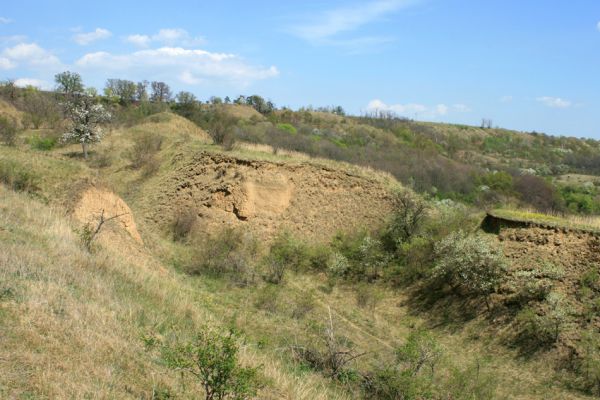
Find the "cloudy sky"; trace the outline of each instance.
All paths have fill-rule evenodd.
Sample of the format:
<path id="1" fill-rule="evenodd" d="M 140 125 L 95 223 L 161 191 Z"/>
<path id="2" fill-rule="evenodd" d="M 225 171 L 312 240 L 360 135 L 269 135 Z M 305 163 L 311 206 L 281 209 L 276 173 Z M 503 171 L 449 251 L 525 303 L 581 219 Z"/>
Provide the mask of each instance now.
<path id="1" fill-rule="evenodd" d="M 164 80 L 176 91 L 189 90 L 203 100 L 215 95 L 261 94 L 278 104 L 296 108 L 303 105 L 341 105 L 354 115 L 373 109 L 390 110 L 413 119 L 478 124 L 482 118 L 492 119 L 495 125 L 509 128 L 600 139 L 600 0 L 501 0 L 479 1 L 474 0 L 270 1 L 112 1 L 93 2 L 20 0 L 5 3 L 0 9 L 0 79 L 16 79 L 19 84 L 52 87 L 54 74 L 64 70 L 79 71 L 87 85 L 101 89 L 108 78 Z"/>

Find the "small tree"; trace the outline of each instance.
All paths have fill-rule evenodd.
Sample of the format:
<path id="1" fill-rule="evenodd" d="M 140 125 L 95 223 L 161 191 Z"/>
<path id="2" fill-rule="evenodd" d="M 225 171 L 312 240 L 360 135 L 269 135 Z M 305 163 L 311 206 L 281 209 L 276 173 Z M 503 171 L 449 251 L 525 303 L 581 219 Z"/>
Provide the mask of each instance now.
<path id="1" fill-rule="evenodd" d="M 103 136 L 103 132 L 100 126 L 100 124 L 110 121 L 111 115 L 101 104 L 96 103 L 94 99 L 85 95 L 80 95 L 65 104 L 66 113 L 72 124 L 70 130 L 63 135 L 63 141 L 76 141 L 81 143 L 85 160 L 88 158 L 88 147 L 90 143 L 99 142 Z"/>
<path id="2" fill-rule="evenodd" d="M 55 75 L 56 89 L 59 92 L 64 94 L 68 97 L 78 94 L 82 93 L 84 89 L 81 76 L 77 72 L 66 71 L 65 72 L 59 73 Z"/>
<path id="3" fill-rule="evenodd" d="M 255 396 L 261 385 L 257 368 L 240 367 L 237 356 L 238 348 L 233 333 L 223 335 L 205 328 L 200 331 L 192 341 L 163 349 L 163 357 L 169 367 L 189 373 L 199 380 L 204 389 L 206 400 L 218 400 L 233 399 L 238 400 L 249 399 Z"/>
<path id="4" fill-rule="evenodd" d="M 164 82 L 157 81 L 153 81 L 151 84 L 152 93 L 151 97 L 151 101 L 156 102 L 168 102 L 171 100 L 172 94 L 170 87 Z"/>
<path id="5" fill-rule="evenodd" d="M 432 271 L 432 278 L 436 281 L 449 284 L 454 288 L 461 287 L 474 294 L 485 296 L 486 304 L 489 308 L 488 296 L 494 291 L 505 275 L 506 265 L 502 253 L 481 235 L 469 235 L 460 230 L 450 234 L 435 246 L 436 263 Z"/>
<path id="6" fill-rule="evenodd" d="M 395 251 L 403 243 L 409 241 L 418 231 L 423 220 L 426 216 L 428 207 L 424 200 L 416 195 L 407 191 L 398 195 L 396 202 L 396 208 L 391 221 L 383 238 L 384 245 L 389 250 Z"/>

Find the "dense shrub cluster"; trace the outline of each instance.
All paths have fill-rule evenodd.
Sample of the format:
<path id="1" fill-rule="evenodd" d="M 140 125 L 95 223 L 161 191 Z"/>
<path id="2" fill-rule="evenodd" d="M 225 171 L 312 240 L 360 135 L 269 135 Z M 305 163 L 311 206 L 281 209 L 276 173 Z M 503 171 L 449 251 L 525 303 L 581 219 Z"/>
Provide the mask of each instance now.
<path id="1" fill-rule="evenodd" d="M 244 286 L 254 283 L 259 275 L 259 249 L 258 242 L 249 233 L 231 228 L 226 228 L 215 235 L 201 238 L 191 244 L 192 255 L 191 259 L 186 269 L 189 274 L 206 274 L 228 278 L 237 285 Z"/>

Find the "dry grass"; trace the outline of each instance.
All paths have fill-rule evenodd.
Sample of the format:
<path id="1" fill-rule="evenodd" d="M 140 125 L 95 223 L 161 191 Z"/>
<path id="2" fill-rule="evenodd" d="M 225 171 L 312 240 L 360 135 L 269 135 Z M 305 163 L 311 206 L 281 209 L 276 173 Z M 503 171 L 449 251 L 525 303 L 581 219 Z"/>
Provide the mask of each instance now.
<path id="1" fill-rule="evenodd" d="M 191 381 L 186 381 L 184 387 L 177 373 L 165 369 L 151 353 L 146 352 L 140 337 L 149 333 L 168 335 L 175 331 L 184 338 L 204 323 L 220 325 L 223 321 L 211 312 L 211 296 L 194 289 L 180 276 L 164 268 L 143 250 L 121 237 L 118 241 L 108 233 L 101 238 L 102 250 L 93 255 L 83 251 L 70 223 L 57 212 L 24 196 L 0 188 L 0 273 L 3 297 L 0 301 L 0 315 L 3 339 L 0 348 L 0 397 L 67 398 L 152 398 L 153 389 L 167 388 L 179 398 L 192 398 L 200 389 Z M 273 383 L 264 393 L 262 398 L 346 398 L 328 389 L 327 383 L 317 376 L 306 375 L 301 378 L 288 372 L 277 359 L 245 345 L 241 354 L 243 364 L 264 365 L 263 372 Z"/>
<path id="2" fill-rule="evenodd" d="M 304 339 L 304 333 L 318 331 L 329 307 L 333 310 L 337 330 L 359 349 L 369 352 L 370 358 L 358 361 L 364 366 L 376 359 L 384 360 L 417 327 L 431 328 L 447 350 L 448 357 L 461 366 L 483 358 L 488 360 L 487 369 L 495 372 L 498 382 L 498 397 L 513 399 L 574 399 L 582 397 L 551 385 L 553 373 L 543 359 L 524 361 L 500 345 L 482 340 L 481 330 L 488 324 L 483 317 L 462 325 L 460 329 L 431 326 L 425 315 L 418 315 L 407 306 L 407 295 L 379 287 L 381 300 L 369 309 L 357 308 L 354 288 L 336 286 L 330 293 L 321 289 L 327 283 L 313 275 L 289 276 L 275 314 L 253 307 L 260 288 L 236 288 L 222 281 L 184 276 L 169 264 L 185 251 L 185 247 L 149 230 L 137 202 L 145 193 L 139 190 L 157 184 L 151 179 L 142 186 L 118 150 L 113 163 L 98 176 L 80 159 L 67 156 L 70 151 L 79 151 L 79 147 L 71 146 L 41 154 L 22 149 L 7 149 L 0 146 L 0 156 L 20 162 L 40 175 L 42 191 L 53 206 L 70 191 L 68 187 L 79 180 L 102 179 L 124 195 L 136 216 L 146 247 L 141 247 L 117 229 L 108 229 L 100 237 L 101 251 L 91 255 L 81 249 L 72 222 L 64 217 L 64 208 L 54 209 L 24 195 L 0 189 L 0 290 L 0 398 L 151 398 L 153 390 L 166 387 L 178 398 L 192 398 L 197 387 L 188 379 L 183 386 L 180 375 L 162 367 L 155 354 L 145 350 L 141 336 L 151 334 L 168 338 L 174 331 L 184 338 L 206 323 L 217 326 L 233 324 L 246 335 L 240 354 L 244 364 L 261 367 L 271 384 L 259 397 L 267 399 L 342 399 L 359 397 L 359 393 L 349 393 L 314 372 L 300 371 L 288 361 L 284 345 Z M 136 133 L 159 130 L 167 138 L 159 156 L 162 170 L 171 168 L 177 155 L 190 156 L 199 151 L 221 152 L 217 146 L 207 145 L 194 126 L 181 125 L 169 114 L 165 120 L 150 121 L 129 129 L 116 130 L 94 149 L 126 149 L 132 145 Z M 289 152 L 274 155 L 271 147 L 242 146 L 226 154 L 241 158 L 295 164 L 308 163 L 398 185 L 389 174 L 329 160 L 307 159 L 306 155 Z M 308 296 L 315 298 L 315 306 L 300 318 L 294 315 L 295 301 Z"/>
<path id="3" fill-rule="evenodd" d="M 600 216 L 589 215 L 591 216 L 550 213 L 542 213 L 533 209 L 500 209 L 489 212 L 492 214 L 499 217 L 511 220 L 536 223 L 546 225 L 573 229 L 577 229 L 593 231 L 600 231 Z"/>

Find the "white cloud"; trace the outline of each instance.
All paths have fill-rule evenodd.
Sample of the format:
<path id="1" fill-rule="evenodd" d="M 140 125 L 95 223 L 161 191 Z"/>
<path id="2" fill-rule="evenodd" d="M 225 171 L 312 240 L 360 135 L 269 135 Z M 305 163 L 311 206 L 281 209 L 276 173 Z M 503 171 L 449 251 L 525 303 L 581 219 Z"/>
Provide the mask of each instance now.
<path id="1" fill-rule="evenodd" d="M 507 96 L 502 96 L 499 100 L 500 102 L 505 103 L 509 103 L 513 101 L 513 96 L 509 95 L 505 95 Z"/>
<path id="2" fill-rule="evenodd" d="M 192 47 L 206 43 L 204 37 L 192 37 L 186 30 L 179 28 L 164 28 L 166 29 L 161 29 L 154 35 L 135 34 L 127 36 L 124 40 L 139 47 L 149 47 L 153 43 L 158 43 L 167 46 L 172 46 L 179 45 L 179 46 Z"/>
<path id="3" fill-rule="evenodd" d="M 7 65 L 6 59 L 8 61 L 8 65 L 12 68 L 19 66 L 34 68 L 52 69 L 61 66 L 60 60 L 50 52 L 42 48 L 35 43 L 21 43 L 12 47 L 6 48 L 0 53 L 0 60 L 4 60 L 3 64 Z"/>
<path id="4" fill-rule="evenodd" d="M 20 43 L 27 41 L 27 36 L 23 35 L 9 35 L 5 36 L 0 36 L 0 44 L 5 45 Z"/>
<path id="5" fill-rule="evenodd" d="M 183 84 L 200 84 L 204 78 L 219 79 L 226 81 L 244 84 L 248 84 L 254 81 L 271 78 L 277 76 L 279 72 L 275 66 L 267 67 L 256 66 L 249 64 L 241 58 L 233 54 L 208 52 L 200 49 L 192 50 L 176 47 L 164 47 L 157 49 L 140 50 L 132 53 L 118 55 L 105 52 L 88 53 L 75 62 L 78 67 L 84 69 L 117 72 L 124 72 L 143 75 L 150 78 L 154 76 L 177 76 Z"/>
<path id="6" fill-rule="evenodd" d="M 599 21 L 596 26 L 599 31 L 600 31 L 600 21 Z"/>
<path id="7" fill-rule="evenodd" d="M 87 45 L 95 41 L 99 40 L 106 39 L 112 36 L 112 33 L 106 29 L 100 28 L 96 28 L 94 31 L 85 33 L 80 33 L 73 35 L 73 39 L 77 44 L 82 45 Z"/>
<path id="8" fill-rule="evenodd" d="M 0 24 L 8 24 L 12 22 L 14 22 L 10 19 L 5 17 L 0 17 Z"/>
<path id="9" fill-rule="evenodd" d="M 540 97 L 539 96 L 536 100 L 541 103 L 548 107 L 553 108 L 562 108 L 562 109 L 571 107 L 572 106 L 572 102 L 571 101 L 556 97 L 544 96 Z"/>
<path id="10" fill-rule="evenodd" d="M 353 6 L 343 7 L 327 11 L 318 16 L 309 18 L 305 21 L 287 28 L 287 32 L 316 45 L 336 46 L 348 50 L 351 54 L 376 51 L 378 46 L 394 41 L 393 37 L 368 36 L 346 37 L 348 33 L 358 30 L 364 26 L 381 20 L 387 15 L 398 11 L 419 2 L 421 0 L 372 0 L 367 2 L 357 3 Z"/>
<path id="11" fill-rule="evenodd" d="M 406 0 L 378 0 L 352 6 L 328 11 L 312 21 L 305 24 L 294 26 L 290 29 L 290 32 L 301 38 L 311 41 L 317 41 L 323 39 L 329 38 L 343 32 L 347 32 L 355 30 L 362 26 L 375 21 L 387 14 L 408 6 L 414 3 L 414 1 Z"/>
<path id="12" fill-rule="evenodd" d="M 51 84 L 45 81 L 39 79 L 31 78 L 20 78 L 14 81 L 16 86 L 21 87 L 33 86 L 44 90 L 48 90 L 52 88 Z"/>
<path id="13" fill-rule="evenodd" d="M 5 57 L 0 57 L 0 69 L 5 70 L 11 69 L 16 67 L 16 64 L 9 59 Z"/>
<path id="14" fill-rule="evenodd" d="M 130 35 L 125 39 L 126 41 L 135 45 L 139 47 L 146 47 L 150 45 L 151 39 L 150 37 L 146 35 L 134 34 L 135 35 Z"/>
<path id="15" fill-rule="evenodd" d="M 472 111 L 470 107 L 464 104 L 463 104 L 457 103 L 459 104 L 454 104 L 452 107 L 454 111 L 458 112 L 467 113 Z"/>
<path id="16" fill-rule="evenodd" d="M 434 119 L 441 116 L 445 116 L 452 112 L 470 112 L 471 110 L 467 105 L 461 104 L 455 104 L 451 106 L 444 104 L 439 104 L 430 107 L 422 104 L 413 103 L 403 104 L 393 104 L 389 105 L 378 99 L 376 99 L 369 102 L 367 106 L 367 112 L 381 111 L 392 112 L 400 116 L 415 118 L 429 118 Z"/>

